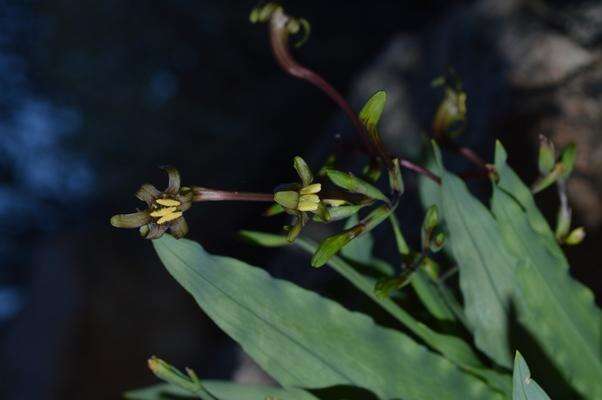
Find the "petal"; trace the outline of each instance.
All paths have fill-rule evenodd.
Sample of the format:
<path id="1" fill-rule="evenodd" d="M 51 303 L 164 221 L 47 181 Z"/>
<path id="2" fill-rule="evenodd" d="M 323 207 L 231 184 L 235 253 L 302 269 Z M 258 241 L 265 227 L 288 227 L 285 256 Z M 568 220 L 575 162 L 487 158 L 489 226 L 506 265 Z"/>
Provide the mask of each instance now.
<path id="1" fill-rule="evenodd" d="M 288 209 L 293 209 L 297 208 L 298 203 L 299 199 L 299 194 L 294 191 L 279 191 L 275 193 L 274 198 L 275 202 Z"/>
<path id="2" fill-rule="evenodd" d="M 160 168 L 167 172 L 169 180 L 168 185 L 165 192 L 173 195 L 177 194 L 180 189 L 180 175 L 178 171 L 174 167 L 170 166 L 164 166 Z"/>
<path id="3" fill-rule="evenodd" d="M 110 221 L 112 226 L 119 228 L 137 228 L 150 222 L 152 219 L 147 211 L 141 211 L 135 213 L 114 215 Z"/>
<path id="4" fill-rule="evenodd" d="M 160 237 L 167 231 L 168 227 L 167 225 L 159 225 L 155 223 L 151 223 L 146 226 L 149 228 L 144 231 L 141 231 L 141 233 L 145 238 L 150 240 L 159 238 Z"/>
<path id="5" fill-rule="evenodd" d="M 302 188 L 299 193 L 302 195 L 311 194 L 315 194 L 321 191 L 321 184 L 319 183 L 316 183 L 309 185 Z"/>
<path id="6" fill-rule="evenodd" d="M 171 234 L 177 239 L 179 239 L 183 237 L 187 234 L 189 229 L 186 220 L 183 218 L 181 218 L 177 220 L 171 225 L 170 230 Z"/>
<path id="7" fill-rule="evenodd" d="M 306 162 L 300 157 L 296 156 L 294 159 L 294 166 L 304 186 L 310 185 L 313 180 L 313 176 Z"/>
<path id="8" fill-rule="evenodd" d="M 160 191 L 150 184 L 143 184 L 140 188 L 136 193 L 136 197 L 142 201 L 146 202 L 149 207 L 156 198 L 160 195 Z"/>

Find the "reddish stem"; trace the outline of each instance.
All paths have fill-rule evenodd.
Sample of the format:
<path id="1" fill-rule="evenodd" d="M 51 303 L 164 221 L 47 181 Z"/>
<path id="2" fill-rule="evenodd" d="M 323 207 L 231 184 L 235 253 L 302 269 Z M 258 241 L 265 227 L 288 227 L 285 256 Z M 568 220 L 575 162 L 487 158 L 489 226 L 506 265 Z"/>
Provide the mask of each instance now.
<path id="1" fill-rule="evenodd" d="M 270 193 L 259 193 L 228 191 L 217 190 L 201 187 L 194 187 L 192 188 L 194 195 L 193 200 L 194 202 L 213 201 L 245 201 L 268 202 L 274 202 L 274 195 Z"/>
<path id="2" fill-rule="evenodd" d="M 270 20 L 270 44 L 276 60 L 282 69 L 291 75 L 309 82 L 320 89 L 332 99 L 345 113 L 359 133 L 364 145 L 370 154 L 374 153 L 374 149 L 364 125 L 359 119 L 357 115 L 339 92 L 323 78 L 318 74 L 310 69 L 299 64 L 291 55 L 289 47 L 289 34 L 287 30 L 286 25 L 290 20 L 289 16 L 284 13 L 282 9 L 278 9 L 273 14 Z"/>
<path id="3" fill-rule="evenodd" d="M 270 44 L 276 60 L 283 70 L 293 76 L 309 82 L 320 89 L 326 94 L 343 110 L 354 126 L 362 139 L 364 147 L 372 156 L 380 158 L 390 170 L 393 168 L 393 161 L 380 140 L 372 140 L 364 125 L 348 103 L 338 91 L 316 72 L 299 64 L 291 55 L 288 42 L 289 36 L 286 25 L 290 21 L 290 17 L 284 13 L 282 9 L 276 9 L 272 15 L 270 21 Z M 439 177 L 427 169 L 416 165 L 407 160 L 400 160 L 400 164 L 404 167 L 426 176 L 439 184 L 441 181 Z"/>
<path id="4" fill-rule="evenodd" d="M 469 148 L 460 146 L 451 139 L 443 135 L 439 134 L 434 134 L 435 138 L 441 145 L 458 154 L 462 156 L 469 161 L 481 169 L 486 177 L 491 171 L 491 169 L 485 161 L 477 154 L 473 150 Z"/>
<path id="5" fill-rule="evenodd" d="M 399 159 L 400 165 L 407 169 L 411 170 L 420 174 L 422 174 L 435 182 L 440 185 L 441 183 L 441 178 L 428 169 L 415 164 L 408 160 L 403 159 Z"/>

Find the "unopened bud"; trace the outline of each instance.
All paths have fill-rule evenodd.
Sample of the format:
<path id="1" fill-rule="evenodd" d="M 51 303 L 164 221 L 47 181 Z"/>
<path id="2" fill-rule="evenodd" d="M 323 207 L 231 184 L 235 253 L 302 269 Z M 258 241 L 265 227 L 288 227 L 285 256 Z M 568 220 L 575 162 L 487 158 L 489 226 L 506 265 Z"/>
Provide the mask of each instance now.
<path id="1" fill-rule="evenodd" d="M 553 144 L 548 138 L 541 134 L 539 137 L 540 144 L 539 148 L 538 165 L 540 173 L 544 175 L 548 174 L 554 166 L 556 158 L 555 149 Z"/>
<path id="2" fill-rule="evenodd" d="M 438 224 L 439 222 L 438 209 L 436 205 L 431 205 L 428 209 L 425 216 L 423 224 L 423 228 L 428 231 L 432 231 Z"/>
<path id="3" fill-rule="evenodd" d="M 570 232 L 568 236 L 566 237 L 565 242 L 568 245 L 576 245 L 580 243 L 585 239 L 586 233 L 583 227 L 579 227 Z"/>
<path id="4" fill-rule="evenodd" d="M 576 159 L 576 147 L 574 143 L 571 143 L 563 149 L 560 157 L 560 161 L 562 168 L 561 179 L 565 179 L 569 177 L 572 172 L 573 171 Z"/>
<path id="5" fill-rule="evenodd" d="M 442 232 L 438 232 L 430 243 L 430 250 L 435 253 L 441 250 L 443 247 L 445 243 L 445 234 Z"/>
<path id="6" fill-rule="evenodd" d="M 271 16 L 276 9 L 280 8 L 279 4 L 270 2 L 266 4 L 261 5 L 253 9 L 250 14 L 249 19 L 251 23 L 260 23 L 267 22 L 271 17 Z"/>

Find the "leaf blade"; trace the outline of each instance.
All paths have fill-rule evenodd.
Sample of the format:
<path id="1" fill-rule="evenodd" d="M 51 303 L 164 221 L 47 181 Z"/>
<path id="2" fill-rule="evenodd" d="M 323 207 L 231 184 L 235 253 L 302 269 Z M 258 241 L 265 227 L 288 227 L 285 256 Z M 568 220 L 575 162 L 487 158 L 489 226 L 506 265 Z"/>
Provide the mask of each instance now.
<path id="1" fill-rule="evenodd" d="M 513 400 L 551 400 L 548 396 L 535 381 L 531 379 L 530 371 L 524 359 L 520 353 L 516 352 L 514 364 L 513 381 Z"/>
<path id="2" fill-rule="evenodd" d="M 596 355 L 602 334 L 599 321 L 602 321 L 602 313 L 595 305 L 594 296 L 591 290 L 570 277 L 568 263 L 557 243 L 553 238 L 553 233 L 537 209 L 529 209 L 522 204 L 535 205 L 530 193 L 527 197 L 522 197 L 521 205 L 516 194 L 524 185 L 505 162 L 505 153 L 500 143 L 495 151 L 502 154 L 496 155 L 497 163 L 496 167 L 500 172 L 512 178 L 512 186 L 515 191 L 510 194 L 500 185 L 493 185 L 492 209 L 500 227 L 506 246 L 521 262 L 518 272 L 518 280 L 516 300 L 521 322 L 538 341 L 548 356 L 556 365 L 568 382 L 585 396 L 592 399 L 602 395 L 602 386 L 599 379 L 602 374 L 602 363 Z"/>
<path id="3" fill-rule="evenodd" d="M 193 296 L 204 311 L 250 355 L 283 386 L 324 387 L 344 384 L 366 388 L 385 398 L 430 399 L 456 399 L 487 398 L 496 396 L 485 384 L 462 372 L 443 358 L 430 352 L 401 333 L 376 326 L 371 319 L 361 314 L 351 312 L 331 301 L 288 282 L 271 278 L 266 272 L 233 259 L 209 255 L 196 243 L 184 239 L 177 241 L 167 235 L 153 243 L 162 261 L 172 276 Z M 424 374 L 416 369 L 415 365 L 429 366 L 430 374 Z M 380 346 L 365 346 L 372 341 L 377 342 Z M 326 317 L 318 321 L 317 314 Z"/>
<path id="4" fill-rule="evenodd" d="M 460 287 L 464 298 L 466 317 L 474 334 L 476 346 L 501 366 L 510 367 L 512 363 L 509 345 L 507 311 L 514 287 L 513 276 L 517 260 L 501 245 L 502 238 L 495 220 L 487 208 L 469 192 L 464 182 L 454 175 L 446 171 L 442 164 L 440 152 L 435 145 L 435 156 L 442 181 L 437 198 L 449 235 L 449 248 L 460 268 Z"/>

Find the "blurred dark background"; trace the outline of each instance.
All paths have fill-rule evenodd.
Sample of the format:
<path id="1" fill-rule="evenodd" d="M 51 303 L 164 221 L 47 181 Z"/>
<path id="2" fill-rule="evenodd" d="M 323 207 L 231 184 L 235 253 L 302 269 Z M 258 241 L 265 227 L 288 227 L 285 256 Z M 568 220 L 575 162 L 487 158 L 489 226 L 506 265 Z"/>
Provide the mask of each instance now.
<path id="1" fill-rule="evenodd" d="M 156 167 L 168 163 L 178 166 L 185 183 L 236 190 L 271 191 L 276 184 L 292 180 L 291 158 L 298 153 L 318 167 L 331 149 L 350 139 L 353 131 L 338 109 L 315 88 L 285 76 L 271 56 L 264 26 L 250 25 L 248 15 L 255 1 L 58 1 L 0 1 L 0 399 L 118 399 L 122 391 L 156 382 L 144 365 L 147 357 L 154 353 L 180 366 L 193 366 L 202 377 L 254 381 L 264 379 L 162 268 L 150 245 L 139 238 L 135 231 L 115 230 L 108 223 L 111 214 L 133 211 L 141 205 L 133 196 L 140 184 L 149 181 L 162 188 L 167 179 Z M 570 184 L 570 201 L 575 210 L 575 224 L 586 226 L 589 235 L 582 245 L 568 250 L 575 276 L 600 293 L 600 225 L 602 221 L 602 1 L 349 1 L 286 1 L 287 10 L 312 22 L 311 40 L 295 54 L 325 77 L 358 107 L 376 90 L 385 89 L 390 95 L 381 130 L 390 149 L 419 162 L 423 140 L 441 93 L 430 87 L 430 81 L 453 66 L 468 92 L 469 127 L 462 141 L 490 160 L 495 138 L 500 137 L 510 152 L 512 164 L 529 183 L 535 178 L 537 134 L 544 133 L 561 145 L 575 141 L 579 150 L 577 171 Z M 238 257 L 314 289 L 333 287 L 334 296 L 351 298 L 349 289 L 332 274 L 307 269 L 306 256 L 251 248 L 234 238 L 238 228 L 279 229 L 283 221 L 263 219 L 261 205 L 207 204 L 189 211 L 190 238 L 200 241 L 209 251 Z M 410 197 L 402 213 L 404 226 L 409 227 L 420 218 L 420 205 Z M 537 197 L 552 220 L 558 203 L 553 189 Z M 452 159 L 460 171 L 466 166 Z"/>

